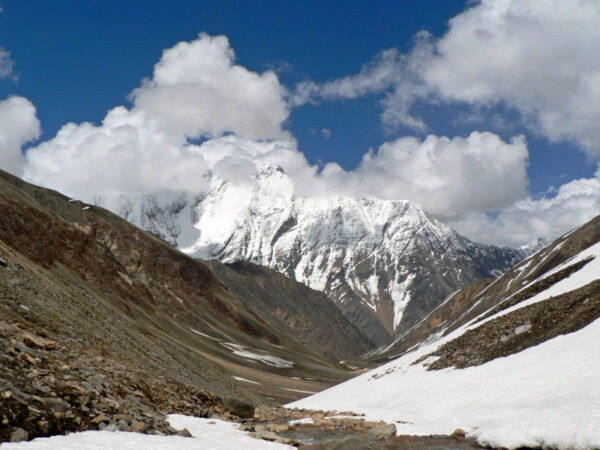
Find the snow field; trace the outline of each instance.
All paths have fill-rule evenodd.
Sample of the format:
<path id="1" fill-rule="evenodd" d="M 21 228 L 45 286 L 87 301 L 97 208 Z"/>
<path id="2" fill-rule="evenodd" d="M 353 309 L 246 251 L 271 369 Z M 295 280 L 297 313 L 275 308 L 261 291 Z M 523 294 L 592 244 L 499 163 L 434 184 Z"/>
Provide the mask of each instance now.
<path id="1" fill-rule="evenodd" d="M 433 351 L 444 341 L 450 340 L 465 332 L 460 329 L 440 341 L 422 346 L 415 351 L 365 374 L 310 397 L 291 403 L 288 407 L 360 412 L 366 415 L 366 420 L 382 420 L 396 424 L 399 434 L 425 435 L 434 434 L 450 434 L 457 428 L 462 428 L 484 445 L 512 448 L 523 446 L 553 448 L 594 448 L 600 445 L 600 319 L 577 332 L 560 336 L 511 356 L 497 359 L 480 366 L 463 369 L 452 368 L 436 371 L 427 371 L 423 364 L 411 365 L 416 359 Z"/>
<path id="2" fill-rule="evenodd" d="M 7 443 L 0 445 L 1 449 L 14 450 L 157 450 L 237 450 L 241 449 L 276 450 L 293 449 L 294 447 L 252 438 L 246 433 L 239 430 L 237 425 L 229 422 L 178 415 L 169 415 L 169 421 L 172 426 L 178 429 L 188 428 L 193 437 L 189 438 L 174 436 L 158 436 L 129 432 L 89 431 L 61 436 L 55 436 L 48 438 L 39 438 L 29 442 L 13 443 Z"/>

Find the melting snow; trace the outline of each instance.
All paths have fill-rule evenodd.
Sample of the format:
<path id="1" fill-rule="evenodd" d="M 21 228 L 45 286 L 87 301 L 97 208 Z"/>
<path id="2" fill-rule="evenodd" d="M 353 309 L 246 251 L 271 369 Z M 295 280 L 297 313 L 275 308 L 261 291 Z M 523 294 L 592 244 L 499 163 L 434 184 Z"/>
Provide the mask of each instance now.
<path id="1" fill-rule="evenodd" d="M 198 331 L 194 329 L 190 328 L 190 332 L 191 331 L 194 333 L 210 339 L 218 342 L 222 342 L 222 341 L 218 339 L 204 333 Z"/>
<path id="2" fill-rule="evenodd" d="M 294 363 L 290 361 L 268 354 L 261 354 L 255 353 L 245 349 L 243 346 L 237 344 L 225 342 L 220 344 L 222 345 L 231 351 L 236 355 L 247 359 L 254 360 L 258 361 L 271 366 L 281 368 L 289 368 L 293 367 Z"/>
<path id="3" fill-rule="evenodd" d="M 238 425 L 230 422 L 177 415 L 169 415 L 169 422 L 174 428 L 179 429 L 187 428 L 194 437 L 190 438 L 175 436 L 159 436 L 128 432 L 90 431 L 46 438 L 38 438 L 28 442 L 2 444 L 2 449 L 17 450 L 104 450 L 108 449 L 115 450 L 235 450 L 243 449 L 272 450 L 294 449 L 294 447 L 252 438 L 246 433 L 238 429 Z"/>
<path id="4" fill-rule="evenodd" d="M 513 448 L 521 446 L 571 448 L 592 448 L 600 446 L 600 387 L 598 380 L 600 369 L 600 336 L 600 318 L 586 327 L 574 333 L 560 336 L 511 356 L 497 359 L 479 366 L 462 369 L 449 368 L 437 371 L 427 371 L 423 364 L 411 365 L 415 360 L 434 351 L 442 343 L 455 338 L 468 328 L 464 327 L 435 342 L 421 346 L 415 351 L 365 374 L 310 397 L 291 403 L 289 407 L 361 412 L 365 414 L 367 420 L 403 421 L 397 425 L 399 434 L 450 434 L 457 428 L 462 428 L 485 445 Z"/>
<path id="5" fill-rule="evenodd" d="M 317 392 L 312 391 L 302 390 L 290 388 L 284 388 L 282 389 L 294 392 L 310 394 L 314 394 Z"/>
<path id="6" fill-rule="evenodd" d="M 233 376 L 231 377 L 238 381 L 245 382 L 253 384 L 260 385 L 261 383 L 247 379 L 242 377 L 237 376 Z"/>
<path id="7" fill-rule="evenodd" d="M 310 417 L 306 417 L 308 418 L 305 418 L 294 420 L 289 421 L 287 425 L 292 426 L 304 424 L 313 424 L 314 422 L 314 420 Z"/>

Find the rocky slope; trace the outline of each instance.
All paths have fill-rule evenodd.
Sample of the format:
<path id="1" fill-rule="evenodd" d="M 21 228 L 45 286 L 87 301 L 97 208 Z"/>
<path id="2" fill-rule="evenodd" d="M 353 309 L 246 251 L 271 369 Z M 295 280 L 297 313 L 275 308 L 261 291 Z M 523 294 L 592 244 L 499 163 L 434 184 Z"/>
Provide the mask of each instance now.
<path id="1" fill-rule="evenodd" d="M 449 364 L 465 367 L 517 352 L 561 334 L 572 332 L 587 325 L 600 316 L 600 268 L 596 271 L 599 262 L 600 248 L 600 216 L 542 248 L 500 276 L 476 282 L 449 295 L 444 302 L 424 317 L 421 321 L 370 353 L 370 358 L 376 362 L 382 362 L 403 353 L 425 341 L 446 336 L 461 327 L 471 324 L 480 325 L 440 351 L 439 356 L 446 355 L 435 363 L 432 368 L 444 367 Z"/>
<path id="2" fill-rule="evenodd" d="M 213 188 L 206 194 L 196 197 L 169 194 L 149 195 L 135 199 L 96 199 L 102 204 L 133 223 L 158 235 L 192 256 L 205 259 L 218 259 L 224 262 L 248 261 L 271 268 L 326 294 L 334 301 L 350 321 L 375 342 L 381 343 L 387 336 L 405 328 L 436 306 L 451 292 L 473 281 L 500 273 L 524 257 L 524 251 L 477 244 L 463 237 L 430 216 L 418 206 L 407 201 L 386 201 L 369 198 L 303 198 L 297 196 L 291 180 L 278 167 L 268 167 L 256 174 L 251 187 L 213 180 Z"/>
<path id="3" fill-rule="evenodd" d="M 219 396 L 233 395 L 258 403 L 282 402 L 313 392 L 353 376 L 348 368 L 318 352 L 318 347 L 309 348 L 297 340 L 298 334 L 284 330 L 281 322 L 262 312 L 272 306 L 256 297 L 247 302 L 218 280 L 204 264 L 180 252 L 153 235 L 139 229 L 106 210 L 72 200 L 56 192 L 32 186 L 0 170 L 0 343 L 2 350 L 0 364 L 0 438 L 6 439 L 23 429 L 30 437 L 117 424 L 122 420 L 131 428 L 136 420 L 146 431 L 169 431 L 160 418 L 163 412 L 197 412 L 220 403 Z M 348 342 L 355 343 L 359 352 L 369 345 L 363 337 L 333 310 L 329 300 L 314 297 L 310 307 L 326 322 L 332 317 L 330 336 L 341 335 L 343 342 L 331 338 L 325 353 L 342 356 L 353 354 Z M 280 312 L 286 315 L 285 302 Z"/>
<path id="4" fill-rule="evenodd" d="M 374 347 L 353 325 L 348 322 L 339 310 L 325 294 L 310 288 L 266 267 L 244 262 L 225 264 L 213 260 L 205 262 L 217 278 L 233 293 L 243 299 L 259 317 L 278 328 L 280 335 L 290 335 L 294 340 L 335 360 L 350 360 L 358 357 Z"/>

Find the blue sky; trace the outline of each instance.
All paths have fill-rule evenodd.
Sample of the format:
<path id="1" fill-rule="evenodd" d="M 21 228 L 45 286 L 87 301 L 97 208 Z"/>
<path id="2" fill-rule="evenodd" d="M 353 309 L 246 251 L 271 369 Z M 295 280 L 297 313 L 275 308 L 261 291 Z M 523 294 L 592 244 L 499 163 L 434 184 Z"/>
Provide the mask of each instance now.
<path id="1" fill-rule="evenodd" d="M 464 8 L 464 0 L 444 1 L 435 0 L 394 2 L 387 1 L 371 2 L 368 8 L 361 2 L 303 2 L 281 1 L 250 2 L 230 1 L 207 2 L 185 1 L 175 3 L 139 1 L 74 2 L 66 0 L 51 1 L 3 1 L 4 12 L 0 17 L 0 45 L 11 51 L 18 83 L 2 82 L 2 95 L 19 94 L 35 102 L 44 132 L 43 138 L 50 138 L 66 122 L 101 121 L 109 109 L 126 101 L 126 97 L 151 71 L 163 50 L 181 41 L 193 40 L 201 32 L 228 36 L 240 63 L 252 70 L 263 71 L 271 67 L 278 68 L 281 80 L 290 86 L 307 78 L 324 81 L 356 72 L 380 50 L 394 47 L 409 48 L 414 34 L 424 28 L 440 35 L 445 29 L 449 18 Z M 373 101 L 328 104 L 296 110 L 291 118 L 289 126 L 311 160 L 339 161 L 345 166 L 355 165 L 367 148 L 380 145 L 386 137 L 379 124 L 379 111 Z M 326 141 L 320 132 L 316 137 L 311 131 L 332 129 L 332 139 Z"/>
<path id="2" fill-rule="evenodd" d="M 294 103 L 282 93 L 287 113 L 282 113 L 278 126 L 296 140 L 296 147 L 311 165 L 322 167 L 335 161 L 348 174 L 358 169 L 365 153 L 403 137 L 423 139 L 428 135 L 467 139 L 473 131 L 494 133 L 507 145 L 514 136 L 525 135 L 527 153 L 517 163 L 511 158 L 505 170 L 527 170 L 517 190 L 487 204 L 475 200 L 472 208 L 445 208 L 416 194 L 415 199 L 449 223 L 475 238 L 494 231 L 500 233 L 497 223 L 491 224 L 513 201 L 550 199 L 563 184 L 578 180 L 595 179 L 599 144 L 592 130 L 570 124 L 585 107 L 566 113 L 564 120 L 557 116 L 560 107 L 573 104 L 566 92 L 562 99 L 555 99 L 556 86 L 572 86 L 571 78 L 556 76 L 529 97 L 526 92 L 540 75 L 540 67 L 549 66 L 550 56 L 527 47 L 522 50 L 524 61 L 533 66 L 522 69 L 529 79 L 507 63 L 499 66 L 499 81 L 486 85 L 485 63 L 468 70 L 461 67 L 470 64 L 470 47 L 461 41 L 461 32 L 468 33 L 474 23 L 484 28 L 491 12 L 506 15 L 500 26 L 512 27 L 526 39 L 548 42 L 543 33 L 565 19 L 550 11 L 554 5 L 537 0 L 523 2 L 486 0 L 481 4 L 459 0 L 308 2 L 274 1 L 245 2 L 233 1 L 180 2 L 114 1 L 95 2 L 4 0 L 0 17 L 0 47 L 11 54 L 12 73 L 0 80 L 0 100 L 17 95 L 33 104 L 42 132 L 37 139 L 22 139 L 23 150 L 52 140 L 66 122 L 91 122 L 99 127 L 109 110 L 121 105 L 131 109 L 136 101 L 129 95 L 152 73 L 164 50 L 183 42 L 193 42 L 201 31 L 210 36 L 225 35 L 236 56 L 235 63 L 258 75 L 274 69 L 282 91 L 295 94 L 302 83 L 314 86 L 311 94 Z M 387 68 L 378 56 L 388 48 L 396 52 L 389 79 L 380 87 L 371 79 L 361 93 L 348 95 L 340 90 L 338 81 L 347 77 L 357 86 L 357 76 L 368 67 Z M 403 59 L 417 63 L 416 37 L 423 29 L 431 33 L 426 40 L 431 47 L 426 67 L 414 86 L 402 84 L 413 74 L 404 67 Z M 519 239 L 500 239 L 513 245 L 536 234 L 549 236 L 561 231 L 550 226 L 519 231 Z M 588 62 L 596 46 L 569 62 L 582 73 L 595 74 L 597 67 Z M 501 29 L 490 40 L 501 57 L 508 55 L 500 45 L 515 50 L 509 33 Z M 410 126 L 404 118 L 391 123 L 383 118 L 383 113 L 400 109 L 426 126 Z M 587 29 L 580 22 L 590 18 L 589 11 L 564 24 L 564 31 Z M 584 0 L 569 0 L 561 5 L 578 13 L 591 6 Z M 483 90 L 475 96 L 459 83 L 463 80 L 471 85 L 484 84 Z M 33 181 L 69 190 L 42 177 L 28 176 Z M 574 47 L 593 36 L 571 34 Z M 525 27 L 517 19 L 527 14 L 538 21 Z M 410 196 L 413 186 L 401 186 L 396 197 Z M 474 48 L 472 60 L 485 58 L 488 51 Z M 408 93 L 411 97 L 406 112 L 399 98 Z M 470 214 L 487 215 L 485 221 L 465 219 Z M 437 76 L 445 70 L 444 64 L 460 74 Z M 198 134 L 194 143 L 219 136 Z M 505 215 L 502 234 L 511 235 Z M 449 22 L 454 17 L 458 18 L 451 34 Z M 413 96 L 411 89 L 422 89 L 424 93 Z M 378 186 L 366 193 L 377 196 Z M 394 197 L 393 191 L 382 196 Z"/>

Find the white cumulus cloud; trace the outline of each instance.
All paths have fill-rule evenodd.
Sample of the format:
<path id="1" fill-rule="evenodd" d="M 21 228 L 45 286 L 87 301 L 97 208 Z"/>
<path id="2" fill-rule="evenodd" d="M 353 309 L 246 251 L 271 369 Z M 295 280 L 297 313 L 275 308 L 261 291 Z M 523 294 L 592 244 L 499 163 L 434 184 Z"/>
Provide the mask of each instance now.
<path id="1" fill-rule="evenodd" d="M 41 132 L 40 123 L 36 116 L 36 108 L 30 101 L 22 97 L 16 96 L 12 96 L 0 102 L 0 168 L 19 176 L 22 175 L 22 171 L 24 160 L 21 149 L 24 144 L 32 141 L 38 138 Z"/>
<path id="2" fill-rule="evenodd" d="M 381 52 L 357 74 L 319 84 L 314 82 L 304 82 L 298 85 L 292 98 L 298 104 L 324 99 L 353 98 L 373 93 L 382 93 L 382 121 L 388 125 L 406 124 L 420 130 L 427 129 L 424 122 L 410 113 L 416 100 L 431 102 L 456 102 L 483 107 L 503 104 L 517 111 L 529 128 L 553 141 L 572 141 L 594 157 L 600 157 L 600 78 L 600 3 L 596 0 L 482 0 L 451 19 L 448 31 L 437 40 L 425 31 L 416 35 L 413 50 L 402 56 L 395 48 Z"/>
<path id="3" fill-rule="evenodd" d="M 289 137 L 280 125 L 288 118 L 289 108 L 284 100 L 285 90 L 272 70 L 261 74 L 249 71 L 245 67 L 234 64 L 235 54 L 226 37 L 201 34 L 198 39 L 190 42 L 182 42 L 164 51 L 161 60 L 155 65 L 153 76 L 132 93 L 136 111 L 143 111 L 162 122 L 167 130 L 193 138 L 206 137 L 218 137 L 227 131 L 251 139 L 267 139 Z"/>
<path id="4" fill-rule="evenodd" d="M 388 199 L 406 199 L 416 202 L 432 213 L 441 216 L 451 216 L 468 211 L 505 207 L 526 194 L 528 149 L 523 136 L 515 137 L 509 144 L 493 133 L 472 132 L 467 138 L 458 137 L 450 138 L 430 135 L 423 140 L 412 137 L 406 137 L 382 144 L 378 151 L 366 153 L 356 170 L 346 171 L 334 162 L 326 165 L 318 177 L 321 184 L 311 183 L 307 189 L 316 187 L 324 191 L 358 196 L 365 195 Z"/>
<path id="5" fill-rule="evenodd" d="M 448 222 L 454 229 L 475 240 L 482 242 L 513 246 L 522 245 L 538 237 L 554 238 L 590 220 L 600 213 L 600 175 L 598 171 L 593 178 L 587 178 L 570 181 L 561 186 L 554 195 L 544 197 L 536 199 L 529 197 L 518 201 L 509 207 L 502 210 L 495 216 L 474 212 L 454 218 Z"/>
<path id="6" fill-rule="evenodd" d="M 25 177 L 30 181 L 60 190 L 70 195 L 89 200 L 96 195 L 138 194 L 163 190 L 180 190 L 199 193 L 207 187 L 206 174 L 235 147 L 238 156 L 250 147 L 262 148 L 271 144 L 256 139 L 281 140 L 284 147 L 295 146 L 290 136 L 281 126 L 290 113 L 283 98 L 284 89 L 273 72 L 255 73 L 234 63 L 234 54 L 226 37 L 202 34 L 192 42 L 182 42 L 164 51 L 151 77 L 131 94 L 134 104 L 131 109 L 121 106 L 110 110 L 100 125 L 70 123 L 62 127 L 55 137 L 28 151 Z M 218 168 L 233 173 L 236 166 L 248 166 L 241 157 L 237 162 L 221 162 Z M 209 138 L 202 146 L 194 145 L 194 138 Z M 235 133 L 229 140 L 220 138 L 228 133 Z"/>
<path id="7" fill-rule="evenodd" d="M 600 156 L 600 57 L 600 3 L 595 0 L 484 0 L 451 20 L 449 30 L 435 45 L 435 52 L 423 68 L 422 75 L 425 83 L 446 99 L 475 103 L 492 104 L 501 101 L 517 109 L 535 130 L 555 141 L 570 140 L 580 145 L 593 155 Z"/>

